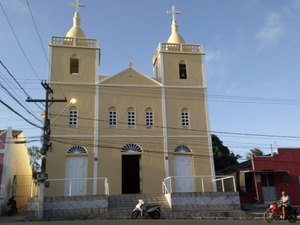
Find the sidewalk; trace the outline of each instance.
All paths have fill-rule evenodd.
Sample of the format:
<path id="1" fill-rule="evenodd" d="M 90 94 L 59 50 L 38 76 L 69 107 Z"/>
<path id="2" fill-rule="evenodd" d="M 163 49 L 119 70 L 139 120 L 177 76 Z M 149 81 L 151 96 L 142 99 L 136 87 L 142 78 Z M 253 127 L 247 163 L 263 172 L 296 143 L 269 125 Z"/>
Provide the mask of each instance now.
<path id="1" fill-rule="evenodd" d="M 248 210 L 250 211 L 245 211 L 245 217 L 231 218 L 233 217 L 208 217 L 198 218 L 196 219 L 203 220 L 226 220 L 230 219 L 237 220 L 262 220 L 264 211 L 252 211 Z M 25 216 L 17 215 L 15 216 L 0 216 L 0 224 L 2 224 L 2 222 L 20 222 L 29 221 L 27 217 Z M 101 220 L 100 218 L 99 220 Z M 179 218 L 178 220 L 180 220 Z"/>
<path id="2" fill-rule="evenodd" d="M 268 205 L 245 205 L 242 207 L 244 212 L 245 212 L 245 216 L 243 217 L 234 218 L 230 217 L 207 217 L 203 218 L 199 217 L 198 219 L 212 220 L 224 220 L 228 219 L 241 220 L 262 220 L 265 211 L 268 207 L 270 205 L 266 204 Z M 18 222 L 29 221 L 26 215 L 21 213 L 21 214 L 13 216 L 0 216 L 0 225 L 1 223 L 2 222 Z"/>

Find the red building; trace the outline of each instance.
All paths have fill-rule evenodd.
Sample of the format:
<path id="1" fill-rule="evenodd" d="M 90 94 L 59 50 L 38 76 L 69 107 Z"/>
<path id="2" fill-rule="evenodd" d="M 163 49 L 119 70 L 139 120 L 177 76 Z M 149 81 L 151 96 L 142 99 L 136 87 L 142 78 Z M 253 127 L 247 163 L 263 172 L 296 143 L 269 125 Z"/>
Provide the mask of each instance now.
<path id="1" fill-rule="evenodd" d="M 300 205 L 300 196 L 298 192 L 300 189 L 300 148 L 278 148 L 277 153 L 266 156 L 253 156 L 250 160 L 227 168 L 219 172 L 224 175 L 234 175 L 236 179 L 236 185 L 240 194 L 241 203 L 256 203 L 261 204 L 273 202 L 279 199 L 283 190 L 287 191 L 291 198 L 293 205 Z"/>
<path id="2" fill-rule="evenodd" d="M 256 188 L 256 192 L 258 203 L 263 203 L 276 200 L 280 197 L 282 190 L 286 190 L 290 196 L 292 200 L 292 204 L 300 204 L 300 196 L 298 192 L 300 187 L 300 148 L 279 148 L 276 154 L 274 154 L 271 156 L 253 156 L 251 162 Z"/>

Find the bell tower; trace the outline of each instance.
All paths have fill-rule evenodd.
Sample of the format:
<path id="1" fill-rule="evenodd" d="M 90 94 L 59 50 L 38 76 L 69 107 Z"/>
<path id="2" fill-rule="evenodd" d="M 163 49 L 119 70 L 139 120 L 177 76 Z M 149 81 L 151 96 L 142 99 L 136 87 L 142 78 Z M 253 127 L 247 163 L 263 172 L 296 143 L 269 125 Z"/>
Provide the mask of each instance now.
<path id="1" fill-rule="evenodd" d="M 87 38 L 80 25 L 80 19 L 79 8 L 85 6 L 77 0 L 71 4 L 75 7 L 72 26 L 65 36 L 52 36 L 49 48 L 50 55 L 49 82 L 53 91 L 53 98 L 66 98 L 68 101 L 73 98 L 77 100 L 74 105 L 65 105 L 53 104 L 49 109 L 50 121 L 54 121 L 51 126 L 52 150 L 48 155 L 47 171 L 50 178 L 76 178 L 97 177 L 98 149 L 98 132 L 99 102 L 98 71 L 100 60 L 100 50 L 98 42 L 96 39 Z M 97 189 L 96 179 L 92 184 L 86 184 L 84 180 L 78 187 L 81 185 L 80 193 L 75 193 L 82 195 L 86 194 L 86 190 L 93 190 L 94 194 Z M 56 187 L 54 185 L 46 190 L 50 193 L 55 191 Z M 78 163 L 81 168 L 80 173 L 74 172 Z M 78 149 L 81 154 L 81 158 L 76 158 L 75 153 Z M 65 183 L 65 193 L 67 190 L 68 183 Z M 93 143 L 93 146 L 87 146 L 87 143 Z M 77 150 L 73 151 L 74 145 Z M 56 168 L 64 168 L 59 170 Z M 90 167 L 94 169 L 89 170 Z"/>
<path id="2" fill-rule="evenodd" d="M 154 78 L 159 78 L 165 85 L 194 86 L 196 85 L 204 87 L 203 60 L 203 53 L 202 46 L 197 44 L 186 44 L 183 37 L 180 35 L 178 25 L 176 19 L 176 15 L 180 15 L 180 12 L 175 10 L 175 6 L 172 6 L 172 10 L 169 10 L 166 12 L 172 15 L 171 34 L 168 39 L 167 43 L 159 43 L 153 58 L 153 62 L 152 66 Z"/>
<path id="3" fill-rule="evenodd" d="M 202 46 L 198 44 L 186 44 L 184 38 L 180 35 L 176 17 L 181 13 L 172 6 L 172 9 L 166 12 L 172 15 L 171 34 L 166 43 L 159 43 L 154 55 L 152 67 L 153 71 L 153 78 L 162 83 L 162 102 L 163 110 L 162 114 L 164 134 L 164 145 L 165 173 L 166 177 L 171 176 L 199 176 L 206 175 L 210 176 L 214 175 L 214 167 L 209 128 L 206 97 L 206 88 L 204 79 L 203 54 Z M 174 152 L 174 147 L 184 145 L 191 149 L 189 153 L 189 165 L 179 165 L 181 167 L 190 168 L 185 171 L 178 170 L 178 164 L 180 155 Z"/>

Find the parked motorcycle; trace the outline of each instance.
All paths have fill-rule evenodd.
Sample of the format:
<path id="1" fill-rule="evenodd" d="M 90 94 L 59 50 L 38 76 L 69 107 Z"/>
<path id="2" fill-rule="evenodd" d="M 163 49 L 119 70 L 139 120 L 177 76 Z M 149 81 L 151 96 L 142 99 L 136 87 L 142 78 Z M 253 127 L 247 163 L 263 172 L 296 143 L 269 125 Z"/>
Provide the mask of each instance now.
<path id="1" fill-rule="evenodd" d="M 17 214 L 17 204 L 15 199 L 13 196 L 9 198 L 7 203 L 8 209 L 9 207 L 8 211 L 8 214 L 11 216 Z"/>
<path id="2" fill-rule="evenodd" d="M 279 220 L 286 219 L 291 223 L 295 223 L 297 221 L 297 217 L 298 213 L 297 212 L 297 208 L 293 207 L 290 207 L 286 208 L 285 218 L 283 218 L 283 214 L 281 204 L 280 202 L 275 202 L 270 205 L 270 206 L 266 211 L 264 214 L 264 220 L 269 223 L 270 223 L 275 220 Z"/>
<path id="3" fill-rule="evenodd" d="M 154 219 L 159 219 L 161 215 L 161 210 L 159 205 L 153 205 L 145 206 L 145 204 L 143 200 L 141 198 L 131 214 L 131 219 L 135 219 L 139 216 L 143 217 L 145 216 L 149 216 Z"/>

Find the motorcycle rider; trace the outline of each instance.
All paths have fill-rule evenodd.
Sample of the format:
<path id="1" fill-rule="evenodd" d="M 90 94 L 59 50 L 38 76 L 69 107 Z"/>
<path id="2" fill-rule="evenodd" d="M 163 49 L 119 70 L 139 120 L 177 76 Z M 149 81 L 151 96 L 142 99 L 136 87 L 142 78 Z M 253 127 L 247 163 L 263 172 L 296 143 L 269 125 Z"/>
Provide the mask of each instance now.
<path id="1" fill-rule="evenodd" d="M 280 207 L 282 208 L 283 216 L 284 220 L 286 217 L 286 213 L 287 211 L 290 207 L 291 206 L 290 199 L 289 195 L 287 195 L 286 191 L 282 191 L 282 195 L 279 201 L 280 201 Z"/>

